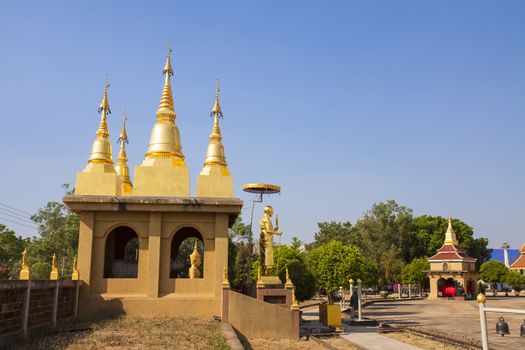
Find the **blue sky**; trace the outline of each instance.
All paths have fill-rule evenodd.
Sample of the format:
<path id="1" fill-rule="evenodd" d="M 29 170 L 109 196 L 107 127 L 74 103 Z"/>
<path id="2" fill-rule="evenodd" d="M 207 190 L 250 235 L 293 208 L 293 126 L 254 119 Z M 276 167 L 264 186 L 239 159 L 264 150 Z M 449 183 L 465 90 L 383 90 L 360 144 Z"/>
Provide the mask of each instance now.
<path id="1" fill-rule="evenodd" d="M 222 128 L 227 159 L 236 183 L 236 195 L 245 201 L 243 217 L 248 222 L 252 197 L 240 191 L 243 183 L 259 181 L 281 184 L 283 193 L 268 200 L 279 214 L 287 242 L 292 235 L 311 242 L 318 221 L 355 221 L 375 202 L 392 199 L 413 209 L 415 214 L 447 215 L 451 213 L 474 227 L 476 235 L 488 237 L 491 247 L 499 247 L 504 239 L 517 248 L 525 241 L 524 189 L 525 111 L 525 2 L 519 1 L 183 1 L 88 1 L 3 1 L 0 5 L 0 38 L 1 166 L 0 202 L 30 213 L 62 195 L 61 183 L 74 183 L 76 172 L 84 168 L 99 120 L 98 110 L 106 71 L 111 76 L 109 96 L 112 112 L 109 121 L 112 141 L 116 141 L 124 108 L 128 111 L 129 155 L 131 168 L 143 161 L 160 96 L 167 41 L 172 41 L 174 74 L 173 85 L 177 121 L 194 188 L 204 157 L 212 122 L 209 113 L 213 101 L 215 78 L 220 78 L 223 113 Z M 25 236 L 36 233 L 31 229 L 0 220 Z M 256 208 L 256 220 L 262 213 L 262 206 Z"/>

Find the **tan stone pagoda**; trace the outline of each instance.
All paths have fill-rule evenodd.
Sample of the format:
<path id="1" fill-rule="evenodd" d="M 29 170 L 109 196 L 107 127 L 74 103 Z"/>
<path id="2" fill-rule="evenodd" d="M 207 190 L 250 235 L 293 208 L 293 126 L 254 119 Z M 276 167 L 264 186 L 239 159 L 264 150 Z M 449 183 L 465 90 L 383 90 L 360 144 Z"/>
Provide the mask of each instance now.
<path id="1" fill-rule="evenodd" d="M 163 71 L 164 81 L 160 103 L 144 160 L 135 168 L 133 182 L 130 175 L 125 147 L 128 142 L 125 114 L 119 138 L 120 148 L 116 166 L 113 159 L 108 122 L 110 111 L 108 92 L 109 84 L 106 79 L 100 111 L 101 118 L 86 168 L 78 173 L 74 194 L 63 197 L 67 207 L 80 216 L 80 232 L 75 277 L 82 280 L 78 317 L 87 318 L 108 314 L 122 313 L 146 316 L 163 316 L 190 315 L 207 318 L 221 314 L 221 302 L 223 273 L 228 261 L 228 231 L 241 211 L 242 201 L 234 197 L 233 180 L 226 163 L 218 119 L 222 117 L 217 86 L 212 113 L 213 125 L 203 169 L 197 180 L 197 196 L 190 196 L 190 176 L 182 150 L 180 134 L 177 126 L 171 84 L 173 73 L 170 48 Z M 203 251 L 197 252 L 196 241 L 190 269 L 188 261 L 183 261 L 179 252 L 181 246 L 188 238 L 200 240 Z"/>
<path id="2" fill-rule="evenodd" d="M 430 280 L 430 292 L 429 299 L 435 299 L 445 297 L 456 299 L 472 299 L 476 297 L 478 288 L 477 282 L 478 276 L 475 265 L 477 259 L 470 257 L 464 250 L 459 247 L 459 243 L 452 225 L 452 221 L 450 217 L 448 221 L 448 227 L 445 236 L 444 244 L 438 250 L 436 254 L 428 259 L 430 266 L 429 276 Z"/>

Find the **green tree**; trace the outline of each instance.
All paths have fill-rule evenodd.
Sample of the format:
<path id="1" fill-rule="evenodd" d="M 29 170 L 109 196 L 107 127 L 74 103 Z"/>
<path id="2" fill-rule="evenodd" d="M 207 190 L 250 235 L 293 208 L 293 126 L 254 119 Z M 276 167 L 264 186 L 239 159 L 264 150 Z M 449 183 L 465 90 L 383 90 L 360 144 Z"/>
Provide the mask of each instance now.
<path id="1" fill-rule="evenodd" d="M 303 243 L 298 237 L 292 237 L 292 240 L 290 244 L 290 247 L 295 250 L 299 251 L 300 247 L 304 244 Z"/>
<path id="2" fill-rule="evenodd" d="M 286 281 L 286 269 L 288 266 L 290 277 L 296 289 L 296 298 L 300 301 L 308 299 L 314 296 L 316 290 L 315 285 L 315 279 L 312 273 L 308 269 L 305 263 L 303 254 L 288 246 L 284 245 L 274 249 L 275 265 L 274 273 L 278 275 L 284 284 Z"/>
<path id="3" fill-rule="evenodd" d="M 417 238 L 417 252 L 418 256 L 431 256 L 435 254 L 437 250 L 441 247 L 445 238 L 445 234 L 448 224 L 448 219 L 440 216 L 435 216 L 423 215 L 413 219 L 414 231 Z M 462 221 L 457 219 L 453 219 L 452 224 L 461 248 L 465 250 L 469 255 L 477 259 L 476 265 L 478 269 L 482 264 L 490 259 L 491 255 L 491 251 L 487 246 L 489 241 L 485 238 L 473 238 L 474 233 L 473 228 Z"/>
<path id="4" fill-rule="evenodd" d="M 339 287 L 347 285 L 349 278 L 357 279 L 361 278 L 365 285 L 371 285 L 376 283 L 377 279 L 377 271 L 373 263 L 364 257 L 357 247 L 345 245 L 338 241 L 332 241 L 314 248 L 306 254 L 306 265 L 315 277 L 317 287 L 326 291 L 331 302 L 333 292 L 337 291 Z"/>
<path id="5" fill-rule="evenodd" d="M 21 237 L 16 235 L 14 231 L 9 229 L 4 225 L 0 223 L 0 263 L 4 268 L 2 272 L 0 272 L 0 278 L 5 279 L 19 271 L 19 264 L 26 241 Z"/>
<path id="6" fill-rule="evenodd" d="M 480 268 L 480 279 L 487 283 L 493 283 L 504 282 L 505 277 L 509 271 L 504 264 L 498 261 L 491 260 L 482 264 Z"/>
<path id="7" fill-rule="evenodd" d="M 416 237 L 412 228 L 412 221 L 413 217 L 411 209 L 398 205 L 393 199 L 386 202 L 376 203 L 356 223 L 355 228 L 360 239 L 358 244 L 366 255 L 374 259 L 379 269 L 379 284 L 383 286 L 390 282 L 395 282 L 399 279 L 404 263 L 410 261 L 418 254 L 416 245 L 417 241 Z"/>
<path id="8" fill-rule="evenodd" d="M 57 266 L 62 276 L 70 276 L 73 262 L 77 252 L 79 227 L 79 217 L 75 214 L 68 211 L 63 203 L 53 202 L 49 202 L 30 218 L 38 225 L 38 229 L 40 236 L 32 238 L 29 242 L 29 263 L 31 267 L 33 279 L 48 279 L 51 268 L 52 255 L 56 253 L 57 261 Z M 15 276 L 19 273 L 16 270 Z"/>
<path id="9" fill-rule="evenodd" d="M 322 222 L 318 223 L 319 230 L 314 235 L 314 242 L 308 246 L 309 248 L 313 248 L 330 242 L 335 240 L 340 242 L 346 245 L 355 245 L 359 240 L 350 222 L 338 222 L 332 221 L 330 222 Z"/>
<path id="10" fill-rule="evenodd" d="M 253 245 L 250 225 L 244 224 L 240 216 L 239 216 L 235 223 L 229 231 L 229 244 L 228 275 L 232 289 L 234 289 L 246 293 L 251 281 L 252 265 L 256 258 L 253 252 Z"/>
<path id="11" fill-rule="evenodd" d="M 404 284 L 413 284 L 419 286 L 420 296 L 422 295 L 422 290 L 423 286 L 427 285 L 429 280 L 427 272 L 430 270 L 430 265 L 426 257 L 417 258 L 405 266 L 402 273 L 402 279 Z"/>
<path id="12" fill-rule="evenodd" d="M 503 281 L 513 288 L 512 289 L 517 292 L 520 292 L 525 284 L 525 276 L 517 272 L 513 271 L 508 271 L 504 277 L 503 276 Z"/>

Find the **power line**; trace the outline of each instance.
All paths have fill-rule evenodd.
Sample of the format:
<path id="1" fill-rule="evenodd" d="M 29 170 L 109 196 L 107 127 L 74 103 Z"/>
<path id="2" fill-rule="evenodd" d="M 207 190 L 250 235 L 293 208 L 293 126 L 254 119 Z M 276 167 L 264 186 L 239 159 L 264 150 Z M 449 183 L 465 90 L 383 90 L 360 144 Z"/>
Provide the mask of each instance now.
<path id="1" fill-rule="evenodd" d="M 15 221 L 0 217 L 0 221 L 1 220 L 13 223 L 18 225 L 27 227 L 33 229 L 38 230 L 38 228 L 33 226 L 26 225 Z"/>
<path id="2" fill-rule="evenodd" d="M 17 220 L 20 220 L 33 224 L 33 221 L 27 219 L 23 217 L 18 217 L 14 215 L 12 215 L 8 212 L 1 212 L 2 208 L 0 208 L 0 214 L 5 215 L 6 215 Z"/>
<path id="3" fill-rule="evenodd" d="M 12 214 L 17 215 L 24 218 L 29 219 L 30 219 L 30 217 L 29 215 L 21 214 L 19 212 L 9 209 L 8 209 L 4 207 L 0 207 L 0 211 L 1 210 L 8 212 Z"/>
<path id="4" fill-rule="evenodd" d="M 4 203 L 0 202 L 0 206 L 1 205 L 8 208 L 16 211 L 26 215 L 29 216 L 33 215 L 29 213 L 15 208 L 8 205 Z"/>

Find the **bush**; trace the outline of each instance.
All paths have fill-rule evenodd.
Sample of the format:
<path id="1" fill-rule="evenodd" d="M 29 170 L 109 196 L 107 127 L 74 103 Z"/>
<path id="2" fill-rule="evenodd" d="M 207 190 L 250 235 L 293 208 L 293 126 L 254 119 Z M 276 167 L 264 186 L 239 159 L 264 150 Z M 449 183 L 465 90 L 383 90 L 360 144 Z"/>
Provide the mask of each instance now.
<path id="1" fill-rule="evenodd" d="M 385 290 L 379 292 L 379 296 L 384 299 L 388 297 L 389 293 L 388 291 L 383 291 Z"/>

